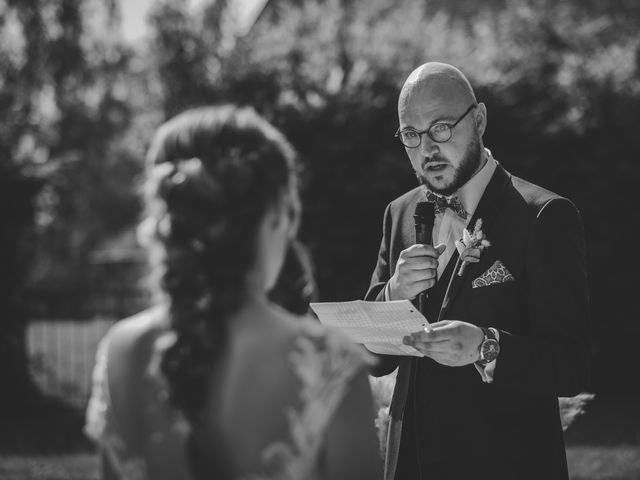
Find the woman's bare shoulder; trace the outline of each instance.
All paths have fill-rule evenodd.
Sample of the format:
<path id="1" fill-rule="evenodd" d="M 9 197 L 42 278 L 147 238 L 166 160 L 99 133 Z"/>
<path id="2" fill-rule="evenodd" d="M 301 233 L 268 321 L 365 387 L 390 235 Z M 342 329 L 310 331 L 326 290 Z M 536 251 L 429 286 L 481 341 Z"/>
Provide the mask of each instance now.
<path id="1" fill-rule="evenodd" d="M 167 331 L 168 325 L 167 309 L 165 305 L 160 305 L 149 308 L 130 317 L 121 320 L 117 322 L 109 329 L 103 340 L 108 344 L 108 350 L 110 355 L 117 354 L 121 355 L 128 354 L 136 354 L 142 350 L 150 349 L 158 336 Z"/>

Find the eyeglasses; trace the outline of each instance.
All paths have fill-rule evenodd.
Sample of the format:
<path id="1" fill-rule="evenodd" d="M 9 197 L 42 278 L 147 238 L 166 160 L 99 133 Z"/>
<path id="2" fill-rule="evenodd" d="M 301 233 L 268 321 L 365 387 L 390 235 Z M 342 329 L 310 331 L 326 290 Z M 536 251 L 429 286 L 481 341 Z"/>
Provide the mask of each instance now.
<path id="1" fill-rule="evenodd" d="M 418 131 L 412 128 L 408 128 L 401 130 L 399 128 L 394 137 L 398 137 L 403 145 L 408 148 L 417 148 L 421 143 L 422 135 L 426 133 L 435 143 L 443 143 L 449 141 L 452 136 L 452 132 L 453 128 L 462 121 L 467 114 L 477 106 L 477 104 L 473 104 L 465 111 L 459 119 L 452 124 L 440 122 L 434 124 L 424 131 Z"/>

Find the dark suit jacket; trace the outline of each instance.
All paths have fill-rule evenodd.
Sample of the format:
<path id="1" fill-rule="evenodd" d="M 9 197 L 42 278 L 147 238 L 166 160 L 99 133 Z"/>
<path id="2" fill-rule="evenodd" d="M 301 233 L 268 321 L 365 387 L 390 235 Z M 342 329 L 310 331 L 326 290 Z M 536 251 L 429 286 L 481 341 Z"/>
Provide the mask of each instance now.
<path id="1" fill-rule="evenodd" d="M 464 462 L 478 473 L 474 478 L 551 479 L 567 478 L 567 466 L 557 396 L 574 396 L 586 387 L 590 354 L 590 330 L 584 235 L 579 213 L 571 201 L 510 175 L 499 164 L 468 226 L 473 226 L 478 218 L 483 219 L 483 230 L 492 245 L 483 252 L 479 263 L 469 265 L 462 277 L 454 276 L 447 303 L 442 307 L 445 290 L 459 256 L 455 253 L 437 284 L 430 291 L 425 314 L 431 322 L 441 319 L 460 320 L 499 330 L 501 351 L 497 361 L 493 383 L 484 383 L 473 365 L 458 367 L 443 366 L 428 358 L 385 356 L 373 374 L 384 375 L 399 367 L 390 413 L 391 420 L 385 478 L 421 478 L 428 478 L 429 465 Z M 417 202 L 425 198 L 420 186 L 391 202 L 385 211 L 383 236 L 378 260 L 366 299 L 383 301 L 385 284 L 394 273 L 400 252 L 415 243 L 413 214 Z M 500 260 L 515 277 L 515 281 L 472 289 L 472 281 L 488 269 L 496 260 Z"/>

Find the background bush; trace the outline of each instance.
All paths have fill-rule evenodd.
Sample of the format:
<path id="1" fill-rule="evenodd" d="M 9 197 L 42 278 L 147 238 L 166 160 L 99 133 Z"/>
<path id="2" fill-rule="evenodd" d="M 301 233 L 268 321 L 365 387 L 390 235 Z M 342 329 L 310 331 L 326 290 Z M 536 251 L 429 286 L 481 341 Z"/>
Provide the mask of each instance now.
<path id="1" fill-rule="evenodd" d="M 464 71 L 489 111 L 485 143 L 508 171 L 572 199 L 582 213 L 587 237 L 595 347 L 594 390 L 640 390 L 640 382 L 631 383 L 640 367 L 634 351 L 640 339 L 640 308 L 634 298 L 640 261 L 634 250 L 640 219 L 633 209 L 640 176 L 640 40 L 637 34 L 640 12 L 637 2 L 517 0 L 476 2 L 469 0 L 305 0 L 271 1 L 249 34 L 230 43 L 223 18 L 225 2 L 220 0 L 195 13 L 187 8 L 187 0 L 158 1 L 149 18 L 150 40 L 137 51 L 117 49 L 119 61 L 84 63 L 83 69 L 110 72 L 110 81 L 102 90 L 101 115 L 75 115 L 71 124 L 57 123 L 56 138 L 78 139 L 80 150 L 61 149 L 75 159 L 72 171 L 49 177 L 45 190 L 58 208 L 49 208 L 51 231 L 58 241 L 41 244 L 34 286 L 63 271 L 69 284 L 84 268 L 74 259 L 87 258 L 100 242 L 134 227 L 139 210 L 136 196 L 143 157 L 152 129 L 164 119 L 191 106 L 221 102 L 250 103 L 283 130 L 297 148 L 305 164 L 304 219 L 301 235 L 313 252 L 322 301 L 362 298 L 367 288 L 381 238 L 383 210 L 388 202 L 416 184 L 406 154 L 393 136 L 398 124 L 396 106 L 398 92 L 408 73 L 423 62 L 434 60 L 452 63 Z M 73 258 L 69 268 L 59 269 L 61 259 Z M 101 131 L 109 133 L 103 140 L 88 141 Z M 73 112 L 74 104 L 61 104 L 62 112 Z"/>
<path id="2" fill-rule="evenodd" d="M 475 2 L 363 1 L 314 1 L 279 3 L 267 11 L 251 34 L 241 42 L 231 56 L 220 60 L 216 84 L 219 98 L 254 104 L 284 130 L 299 150 L 307 165 L 306 211 L 302 234 L 314 253 L 322 300 L 360 299 L 367 288 L 381 236 L 381 215 L 387 202 L 416 184 L 403 150 L 395 141 L 397 93 L 406 75 L 419 64 L 435 59 L 459 66 L 474 84 L 479 100 L 487 103 L 489 122 L 484 142 L 509 171 L 572 199 L 582 213 L 587 237 L 595 347 L 594 389 L 638 390 L 639 384 L 629 384 L 640 364 L 632 350 L 640 338 L 640 308 L 634 297 L 640 263 L 631 246 L 640 231 L 640 218 L 633 212 L 640 173 L 640 137 L 636 134 L 640 121 L 640 40 L 636 34 L 640 8 L 632 3 L 524 1 L 486 2 L 480 9 Z"/>

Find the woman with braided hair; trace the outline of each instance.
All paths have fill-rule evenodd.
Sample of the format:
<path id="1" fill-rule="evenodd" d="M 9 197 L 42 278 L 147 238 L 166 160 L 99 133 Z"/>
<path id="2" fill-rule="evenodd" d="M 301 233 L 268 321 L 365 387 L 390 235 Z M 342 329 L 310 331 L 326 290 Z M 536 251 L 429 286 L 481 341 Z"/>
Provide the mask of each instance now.
<path id="1" fill-rule="evenodd" d="M 94 373 L 94 388 L 87 412 L 86 432 L 100 447 L 103 478 L 132 479 L 373 479 L 382 477 L 375 430 L 373 405 L 366 373 L 372 358 L 338 334 L 324 330 L 316 321 L 290 313 L 273 303 L 270 294 L 296 234 L 300 212 L 293 150 L 281 134 L 251 109 L 223 106 L 190 110 L 168 121 L 157 132 L 148 154 L 147 217 L 142 224 L 151 261 L 158 306 L 115 324 L 99 345 Z"/>

